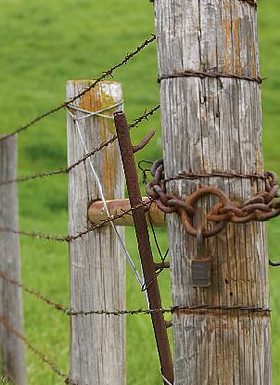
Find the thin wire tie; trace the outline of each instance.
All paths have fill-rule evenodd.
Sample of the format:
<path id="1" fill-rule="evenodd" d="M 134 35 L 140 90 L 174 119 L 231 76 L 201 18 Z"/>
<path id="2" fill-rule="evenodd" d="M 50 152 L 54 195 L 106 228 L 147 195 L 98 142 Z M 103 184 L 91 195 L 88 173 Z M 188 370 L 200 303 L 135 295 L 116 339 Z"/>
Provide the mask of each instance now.
<path id="1" fill-rule="evenodd" d="M 167 385 L 172 385 L 174 384 L 170 384 L 172 383 L 161 373 L 162 377 L 164 381 Z"/>
<path id="2" fill-rule="evenodd" d="M 71 104 L 68 105 L 67 108 L 74 120 L 78 121 L 83 120 L 87 118 L 96 116 L 103 117 L 109 119 L 114 119 L 113 116 L 109 116 L 102 113 L 118 107 L 124 103 L 124 101 L 122 100 L 118 102 L 114 104 L 104 108 L 97 111 L 93 111 L 93 112 L 83 109 L 82 109 Z M 72 109 L 76 111 L 81 112 L 86 114 L 86 116 L 78 117 L 77 117 L 68 109 Z"/>
<path id="3" fill-rule="evenodd" d="M 142 279 L 133 261 L 126 248 L 122 238 L 119 233 L 114 224 L 111 220 L 110 223 L 119 241 L 129 264 L 134 273 L 136 279 L 140 286 L 141 288 L 142 286 Z M 107 204 L 104 194 L 102 186 L 99 178 L 93 166 L 91 159 L 89 159 L 90 169 L 91 167 L 92 172 L 97 183 L 98 189 L 106 211 L 108 218 L 112 218 L 111 217 Z M 73 114 L 68 110 L 73 117 L 73 120 L 77 128 L 79 136 L 83 146 L 86 153 L 89 153 L 85 142 L 80 129 L 79 123 L 74 114 Z M 86 116 L 82 118 L 85 119 L 93 115 L 89 114 Z M 116 104 L 119 105 L 123 102 L 120 102 Z M 109 108 L 113 108 L 112 106 Z"/>

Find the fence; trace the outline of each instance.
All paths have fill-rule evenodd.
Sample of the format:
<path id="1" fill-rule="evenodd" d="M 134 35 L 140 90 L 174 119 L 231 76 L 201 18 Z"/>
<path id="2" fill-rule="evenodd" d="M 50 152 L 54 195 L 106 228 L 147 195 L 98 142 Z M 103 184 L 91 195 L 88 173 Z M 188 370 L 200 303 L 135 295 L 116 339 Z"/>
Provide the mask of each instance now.
<path id="1" fill-rule="evenodd" d="M 125 64 L 155 40 L 155 35 L 145 41 L 116 65 L 101 75 L 97 80 L 86 85 L 82 82 L 69 82 L 68 87 L 69 94 L 67 101 L 41 115 L 10 133 L 0 138 L 2 162 L 0 186 L 1 190 L 2 207 L 8 210 L 2 213 L 0 232 L 6 236 L 0 238 L 5 244 L 0 248 L 13 257 L 14 261 L 8 262 L 1 253 L 1 269 L 0 274 L 3 303 L 0 321 L 2 326 L 1 337 L 5 335 L 2 346 L 3 354 L 4 372 L 7 378 L 20 385 L 26 383 L 23 344 L 54 372 L 69 383 L 89 383 L 100 380 L 85 378 L 88 367 L 81 367 L 84 360 L 86 344 L 92 355 L 92 343 L 87 336 L 95 321 L 95 342 L 100 348 L 94 362 L 99 366 L 100 376 L 108 376 L 106 381 L 124 383 L 124 328 L 123 315 L 152 315 L 156 313 L 172 312 L 172 309 L 138 309 L 126 310 L 124 306 L 124 272 L 123 259 L 120 254 L 124 253 L 142 289 L 144 284 L 141 275 L 137 270 L 125 247 L 122 234 L 113 224 L 115 220 L 123 217 L 138 208 L 130 208 L 120 214 L 108 217 L 94 224 L 89 224 L 85 214 L 88 204 L 98 196 L 103 199 L 115 198 L 114 190 L 117 189 L 117 196 L 121 197 L 123 193 L 123 179 L 118 162 L 118 151 L 114 143 L 118 137 L 113 134 L 111 120 L 113 111 L 122 107 L 121 86 L 113 82 L 101 82 L 119 67 Z M 104 266 L 92 267 L 92 271 L 104 274 L 106 269 L 106 280 L 98 283 L 98 276 L 93 276 L 91 282 L 86 282 L 84 288 L 74 286 L 76 282 L 80 287 L 84 278 L 84 271 L 78 279 L 74 277 L 76 272 L 72 272 L 71 307 L 57 303 L 46 297 L 40 292 L 28 287 L 20 281 L 19 264 L 18 235 L 49 241 L 70 243 L 71 266 L 77 266 L 79 259 L 85 257 L 85 246 L 92 250 L 88 245 L 93 242 L 92 247 L 96 250 L 98 241 Z M 62 174 L 69 174 L 69 209 L 70 219 L 69 234 L 61 236 L 46 233 L 30 232 L 18 229 L 17 216 L 16 184 Z M 28 130 L 38 122 L 63 108 L 68 110 L 69 163 L 67 167 L 16 178 L 16 136 Z M 21 315 L 21 290 L 38 299 L 47 305 L 71 318 L 72 342 L 71 357 L 71 376 L 65 374 L 24 336 Z M 135 119 L 128 129 L 132 129 L 151 116 L 158 110 L 160 106 L 155 106 Z M 98 331 L 106 330 L 116 342 L 116 346 L 112 350 L 110 336 L 96 343 Z M 83 289 L 88 293 L 96 292 L 91 303 L 88 296 L 85 304 L 78 301 Z M 81 184 L 88 190 L 90 174 L 92 177 L 91 185 L 96 187 L 96 193 L 86 197 L 89 191 L 81 191 Z M 84 210 L 77 212 L 76 207 L 77 200 L 83 201 Z M 100 290 L 105 290 L 106 303 L 100 303 Z M 11 303 L 9 309 L 3 305 L 14 297 L 16 292 L 16 303 Z M 74 339 L 84 334 L 84 340 L 75 345 Z M 84 175 L 85 180 L 81 183 L 81 173 L 87 164 L 88 168 Z M 116 321 L 108 321 L 108 316 L 118 316 Z M 78 322 L 84 315 L 88 320 L 84 318 L 82 327 Z M 107 353 L 104 352 L 106 340 L 109 341 Z M 112 295 L 117 288 L 111 284 L 120 286 L 120 291 Z M 108 370 L 108 356 L 112 370 Z M 111 248 L 109 255 L 106 249 L 109 244 Z M 112 158 L 115 163 L 114 168 L 110 163 Z M 112 231 L 107 227 L 108 223 L 112 225 Z M 100 228 L 103 232 L 95 234 Z M 106 254 L 110 260 L 105 262 Z M 77 100 L 79 108 L 74 105 Z M 103 149 L 103 155 L 98 157 Z M 107 160 L 107 167 L 103 168 Z M 113 275 L 108 277 L 109 271 Z"/>
<path id="2" fill-rule="evenodd" d="M 217 120 L 231 105 L 230 95 L 238 91 L 243 103 L 247 94 L 256 97 L 261 80 L 255 67 L 251 76 L 241 73 L 238 64 L 230 74 L 220 71 L 193 70 L 190 64 L 178 72 L 173 61 L 176 55 L 170 55 L 167 61 L 160 63 L 160 81 L 162 85 L 163 123 L 165 130 L 165 149 L 169 157 L 164 171 L 163 162 L 157 162 L 150 168 L 154 179 L 148 186 L 149 200 L 141 200 L 134 167 L 133 152 L 143 147 L 150 137 L 134 149 L 129 140 L 128 131 L 157 111 L 158 105 L 139 117 L 129 127 L 121 113 L 123 102 L 120 86 L 114 82 L 102 83 L 104 79 L 135 56 L 156 38 L 152 36 L 94 82 L 69 82 L 67 88 L 67 102 L 63 103 L 0 139 L 1 152 L 7 159 L 12 150 L 6 151 L 4 145 L 14 146 L 14 137 L 48 116 L 64 108 L 68 111 L 68 167 L 19 178 L 14 175 L 15 154 L 13 160 L 5 160 L 0 183 L 1 195 L 6 201 L 14 199 L 8 206 L 16 207 L 14 186 L 18 183 L 61 174 L 69 174 L 69 234 L 62 236 L 17 230 L 16 211 L 3 210 L 4 225 L 0 229 L 1 233 L 10 234 L 4 240 L 7 244 L 1 248 L 6 251 L 10 245 L 17 245 L 19 235 L 69 244 L 71 280 L 71 307 L 59 304 L 20 282 L 17 247 L 10 253 L 17 259 L 12 264 L 16 268 L 11 271 L 1 266 L 2 297 L 8 304 L 11 296 L 16 297 L 16 304 L 9 304 L 20 313 L 15 318 L 19 324 L 13 324 L 14 310 L 7 309 L 7 314 L 0 314 L 0 321 L 6 332 L 7 346 L 16 346 L 15 339 L 28 347 L 59 376 L 69 384 L 124 383 L 124 315 L 151 315 L 159 352 L 163 382 L 167 384 L 173 383 L 173 368 L 163 314 L 168 313 L 174 314 L 175 326 L 175 367 L 179 384 L 187 378 L 192 383 L 194 372 L 201 371 L 202 359 L 198 365 L 198 357 L 202 356 L 207 365 L 214 361 L 215 373 L 230 379 L 237 364 L 241 383 L 254 380 L 258 383 L 265 377 L 269 384 L 270 378 L 268 343 L 269 337 L 266 268 L 260 261 L 249 269 L 246 261 L 237 262 L 239 274 L 244 266 L 248 269 L 246 279 L 236 275 L 235 280 L 241 286 L 229 292 L 226 288 L 230 280 L 224 273 L 230 271 L 233 245 L 229 246 L 221 237 L 209 242 L 205 240 L 219 234 L 231 222 L 227 235 L 233 239 L 249 239 L 248 245 L 244 242 L 234 257 L 248 253 L 253 261 L 254 254 L 250 247 L 257 231 L 264 238 L 262 225 L 235 228 L 232 223 L 262 222 L 279 214 L 278 187 L 273 173 L 254 172 L 254 168 L 241 171 L 223 171 L 222 159 L 215 159 L 219 167 L 195 172 L 204 161 L 214 162 L 211 156 L 210 143 L 217 145 L 217 140 L 209 135 L 206 145 L 200 136 L 186 132 L 192 145 L 189 149 L 190 159 L 183 159 L 184 148 L 169 135 L 168 124 L 184 133 L 184 123 L 190 120 L 192 127 L 199 123 L 203 124 L 200 134 L 209 127 L 204 118 L 212 107 L 211 100 L 216 97 L 220 104 L 215 116 Z M 64 373 L 27 340 L 22 331 L 20 293 L 10 294 L 5 286 L 23 290 L 71 319 L 71 344 L 70 375 Z M 154 266 L 147 234 L 145 213 L 153 201 L 165 213 L 179 213 L 168 223 L 174 234 L 171 240 L 174 256 L 175 307 L 162 308 L 157 283 L 157 273 L 169 265 L 163 257 L 160 265 Z M 121 249 L 133 271 L 136 279 L 147 296 L 147 309 L 125 309 L 123 300 L 124 292 L 124 269 Z M 122 234 L 113 223 L 131 214 L 134 220 L 143 270 L 143 279 L 125 247 Z M 118 148 L 113 146 L 118 137 L 132 206 L 111 215 L 107 199 L 123 198 L 123 176 L 120 171 Z M 159 52 L 164 51 L 166 42 L 173 48 L 181 45 L 172 45 L 164 26 L 172 24 L 161 5 L 156 3 L 159 43 Z M 250 149 L 240 146 L 239 150 L 248 165 L 247 155 L 258 148 L 248 128 L 251 124 L 246 117 L 255 115 L 251 109 L 249 114 L 235 116 L 239 125 L 244 117 L 244 134 L 250 145 Z M 188 100 L 200 92 L 205 94 L 195 114 L 190 113 L 175 101 L 182 90 L 186 91 Z M 97 199 L 101 200 L 106 216 L 95 224 L 89 223 L 87 213 Z M 25 369 L 6 364 L 6 374 L 16 383 L 25 384 Z M 193 218 L 196 212 L 201 222 L 201 207 L 208 212 L 204 225 L 211 221 L 215 223 L 214 228 L 194 227 Z M 229 123 L 224 115 L 228 138 L 222 137 L 225 150 L 224 155 L 230 166 L 232 159 L 228 154 L 227 139 L 236 140 Z M 248 50 L 248 57 L 254 57 L 258 63 L 252 30 L 244 43 Z M 209 207 L 209 201 L 196 208 L 199 198 L 209 195 L 216 195 L 222 203 Z M 227 196 L 238 187 L 237 195 L 244 198 L 253 190 L 257 194 L 241 203 L 230 200 Z M 203 350 L 215 330 L 215 360 Z M 245 281 L 253 283 L 256 265 L 261 269 L 262 287 L 246 286 Z M 220 269 L 219 264 L 224 261 L 216 250 L 222 245 L 227 246 L 226 269 Z M 255 1 L 244 0 L 242 3 L 250 17 L 255 11 Z M 246 347 L 251 351 L 248 362 L 235 361 L 238 354 L 246 361 Z M 211 261 L 206 251 L 216 255 L 212 262 L 216 276 L 211 277 Z M 17 343 L 17 350 L 12 353 L 16 357 L 23 357 L 22 345 Z M 227 351 L 231 359 L 227 367 L 219 364 L 218 356 L 226 362 Z M 13 166 L 9 175 L 4 175 L 7 161 Z M 214 178 L 219 188 L 208 185 L 209 178 Z M 186 249 L 180 245 L 189 243 L 189 256 L 185 258 Z M 197 373 L 196 383 L 209 374 Z M 119 135 L 112 134 L 113 118 Z M 265 255 L 263 242 L 259 242 L 260 254 Z M 226 342 L 231 340 L 245 345 L 241 347 Z M 191 149 L 201 146 L 201 156 Z M 183 358 L 189 357 L 186 365 L 179 365 Z M 220 84 L 222 96 L 218 97 L 217 84 Z M 182 234 L 182 222 L 186 231 L 186 240 Z M 206 13 L 200 13 L 207 26 Z M 176 172 L 181 161 L 183 172 Z M 233 59 L 238 49 L 232 48 Z M 164 185 L 171 181 L 168 192 Z M 187 341 L 192 343 L 189 354 Z M 97 258 L 90 257 L 93 249 Z M 187 200 L 178 198 L 187 194 Z M 24 362 L 15 358 L 12 362 Z M 185 180 L 191 183 L 184 187 Z M 207 186 L 198 186 L 201 181 Z M 247 17 L 244 24 L 251 20 Z M 238 169 L 235 163 L 232 168 Z"/>

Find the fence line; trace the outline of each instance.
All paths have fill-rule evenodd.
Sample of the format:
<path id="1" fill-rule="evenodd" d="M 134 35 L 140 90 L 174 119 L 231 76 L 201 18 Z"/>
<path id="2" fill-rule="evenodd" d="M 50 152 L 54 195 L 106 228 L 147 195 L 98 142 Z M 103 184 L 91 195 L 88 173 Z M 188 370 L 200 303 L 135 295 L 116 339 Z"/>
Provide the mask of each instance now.
<path id="1" fill-rule="evenodd" d="M 30 350 L 45 364 L 55 373 L 60 377 L 65 378 L 65 380 L 68 376 L 64 373 L 49 359 L 39 350 L 31 343 L 29 341 L 26 337 L 17 330 L 1 315 L 0 316 L 0 323 L 10 332 L 17 338 L 21 340 L 28 348 Z"/>
<path id="2" fill-rule="evenodd" d="M 91 90 L 100 82 L 108 77 L 112 76 L 115 70 L 127 64 L 130 60 L 136 56 L 151 43 L 156 40 L 156 36 L 151 33 L 151 37 L 147 38 L 138 46 L 134 50 L 129 53 L 118 63 L 102 73 L 102 75 L 94 81 L 91 85 L 86 88 L 81 92 L 67 101 L 62 103 L 46 112 L 41 114 L 24 125 L 16 129 L 10 133 L 0 138 L 0 142 L 5 140 L 8 138 L 27 130 L 29 128 L 45 118 L 67 107 L 76 100 L 88 93 Z"/>
<path id="3" fill-rule="evenodd" d="M 11 284 L 20 288 L 26 293 L 38 299 L 42 302 L 55 309 L 62 312 L 66 313 L 69 311 L 69 307 L 67 307 L 52 300 L 43 295 L 41 292 L 35 289 L 27 287 L 26 285 L 8 276 L 2 271 L 0 271 L 0 279 L 2 279 Z"/>
<path id="4" fill-rule="evenodd" d="M 115 220 L 123 217 L 128 214 L 130 214 L 136 209 L 143 206 L 147 208 L 149 207 L 153 200 L 151 198 L 149 201 L 143 202 L 127 210 L 123 210 L 121 214 L 113 215 L 91 226 L 83 231 L 73 235 L 60 236 L 56 236 L 51 234 L 38 232 L 19 231 L 15 229 L 0 227 L 0 232 L 17 234 L 33 238 L 57 242 L 69 242 L 74 241 L 95 230 L 105 225 L 115 221 Z"/>
<path id="5" fill-rule="evenodd" d="M 191 311 L 200 310 L 235 310 L 242 311 L 265 312 L 270 312 L 270 308 L 253 307 L 255 306 L 250 307 L 246 306 L 238 305 L 229 306 L 225 305 L 206 305 L 180 306 L 176 306 L 167 308 L 151 309 L 146 309 L 140 308 L 136 309 L 114 310 L 99 309 L 87 310 L 74 310 L 67 306 L 61 304 L 49 299 L 37 290 L 26 287 L 23 283 L 9 277 L 4 273 L 0 271 L 0 278 L 20 288 L 27 293 L 35 297 L 43 302 L 68 316 L 91 315 L 89 314 L 106 315 L 110 316 L 113 315 L 117 316 L 126 315 L 141 315 L 139 314 L 147 315 L 151 314 L 155 312 L 166 313 L 173 313 L 176 311 L 182 311 L 187 310 Z"/>
<path id="6" fill-rule="evenodd" d="M 26 182 L 32 180 L 39 179 L 51 176 L 63 174 L 68 174 L 70 170 L 74 169 L 76 167 L 87 159 L 108 146 L 109 145 L 116 141 L 117 137 L 115 134 L 110 139 L 102 143 L 97 147 L 88 153 L 83 157 L 68 167 L 61 168 L 56 170 L 52 170 L 38 173 L 16 178 L 1 182 L 0 186 L 5 185 L 12 183 L 17 183 Z M 144 111 L 144 113 L 134 120 L 130 125 L 130 129 L 136 127 L 145 120 L 148 120 L 155 112 L 159 110 L 160 105 L 156 105 L 149 110 Z"/>

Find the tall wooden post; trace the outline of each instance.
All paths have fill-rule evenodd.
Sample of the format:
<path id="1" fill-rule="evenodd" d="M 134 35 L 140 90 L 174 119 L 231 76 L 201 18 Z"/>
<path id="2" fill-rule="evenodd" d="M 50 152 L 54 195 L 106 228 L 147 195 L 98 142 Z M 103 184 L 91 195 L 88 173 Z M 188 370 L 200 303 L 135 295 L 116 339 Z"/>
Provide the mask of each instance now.
<path id="1" fill-rule="evenodd" d="M 70 269 L 71 307 L 76 310 L 81 310 L 85 311 L 95 309 L 116 310 L 125 309 L 125 259 L 118 240 L 111 226 L 107 225 L 86 235 L 70 243 Z M 93 385 L 105 385 L 109 384 L 124 385 L 125 381 L 125 321 L 123 316 L 118 317 L 103 315 L 84 315 L 71 317 L 70 380 L 74 383 Z M 76 234 L 86 229 L 90 224 L 87 213 L 89 204 L 96 199 L 101 199 L 101 194 L 93 171 L 92 166 L 99 177 L 106 199 L 124 198 L 124 180 L 119 151 L 115 142 L 69 172 L 69 234 Z M 122 101 L 122 95 L 121 84 L 114 82 L 101 82 L 93 89 L 73 103 L 78 109 L 70 109 L 67 119 L 68 139 L 68 164 L 71 165 L 112 136 L 115 132 L 114 121 L 106 117 L 97 116 L 88 116 L 87 112 L 104 110 L 101 115 L 112 116 L 115 111 L 123 109 L 121 104 L 117 107 L 111 108 Z M 71 99 L 90 85 L 90 81 L 77 81 L 67 82 L 67 100 Z M 80 119 L 75 123 L 73 116 Z M 123 236 L 123 230 L 118 230 Z"/>
<path id="2" fill-rule="evenodd" d="M 17 338 L 12 331 L 7 328 L 7 324 L 18 331 L 23 335 L 23 319 L 21 295 L 21 289 L 4 279 L 0 277 L 0 376 L 2 375 L 16 385 L 26 385 L 26 372 L 23 341 Z M 5 276 L 20 282 L 20 258 L 19 237 L 17 234 L 5 233 L 0 233 L 0 272 Z M 16 184 L 9 184 L 0 186 L 0 227 L 18 229 L 18 201 Z M 17 162 L 17 144 L 16 137 L 13 137 L 0 142 L 0 183 L 12 179 L 16 178 Z"/>
<path id="3" fill-rule="evenodd" d="M 258 83 L 259 69 L 256 8 L 251 0 L 177 0 L 155 1 L 156 27 L 157 31 L 163 136 L 165 175 L 167 179 L 183 171 L 198 173 L 210 173 L 215 170 L 248 174 L 258 174 L 263 172 L 263 165 L 261 141 L 261 121 L 260 88 Z M 234 310 L 235 306 L 268 308 L 268 288 L 266 238 L 264 227 L 262 223 L 251 223 L 240 225 L 228 225 L 227 229 L 215 237 L 205 241 L 205 253 L 212 263 L 212 284 L 206 288 L 194 288 L 192 280 L 191 261 L 199 258 L 198 241 L 186 234 L 176 214 L 168 217 L 172 262 L 172 273 L 174 306 L 225 306 L 229 309 L 181 311 L 174 314 L 175 385 L 215 385 L 219 384 L 250 385 L 269 385 L 271 381 L 270 340 L 270 321 L 266 311 L 255 312 Z M 263 182 L 244 178 L 209 177 L 169 182 L 168 189 L 177 192 L 182 198 L 202 185 L 218 186 L 232 198 L 241 202 L 263 188 Z M 213 197 L 204 197 L 198 204 L 199 215 L 195 217 L 195 225 L 206 226 L 205 213 L 213 203 Z"/>

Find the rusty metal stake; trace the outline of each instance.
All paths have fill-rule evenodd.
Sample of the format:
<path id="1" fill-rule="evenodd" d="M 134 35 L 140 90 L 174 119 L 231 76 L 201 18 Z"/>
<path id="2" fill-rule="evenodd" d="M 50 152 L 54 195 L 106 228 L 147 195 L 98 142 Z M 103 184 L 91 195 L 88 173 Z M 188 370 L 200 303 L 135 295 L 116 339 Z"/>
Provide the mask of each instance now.
<path id="1" fill-rule="evenodd" d="M 133 148 L 129 133 L 128 125 L 126 119 L 125 114 L 121 112 L 114 113 L 115 124 L 122 157 L 127 186 L 131 207 L 140 206 L 133 211 L 133 215 L 139 251 L 149 302 L 150 310 L 158 309 L 162 308 L 159 288 L 149 239 L 147 224 L 145 218 L 145 211 L 144 207 L 140 205 L 142 201 L 140 189 L 138 182 L 137 170 L 133 153 Z M 153 312 L 151 316 L 155 335 L 160 359 L 162 375 L 172 384 L 174 380 L 172 357 L 164 318 L 162 312 Z"/>

